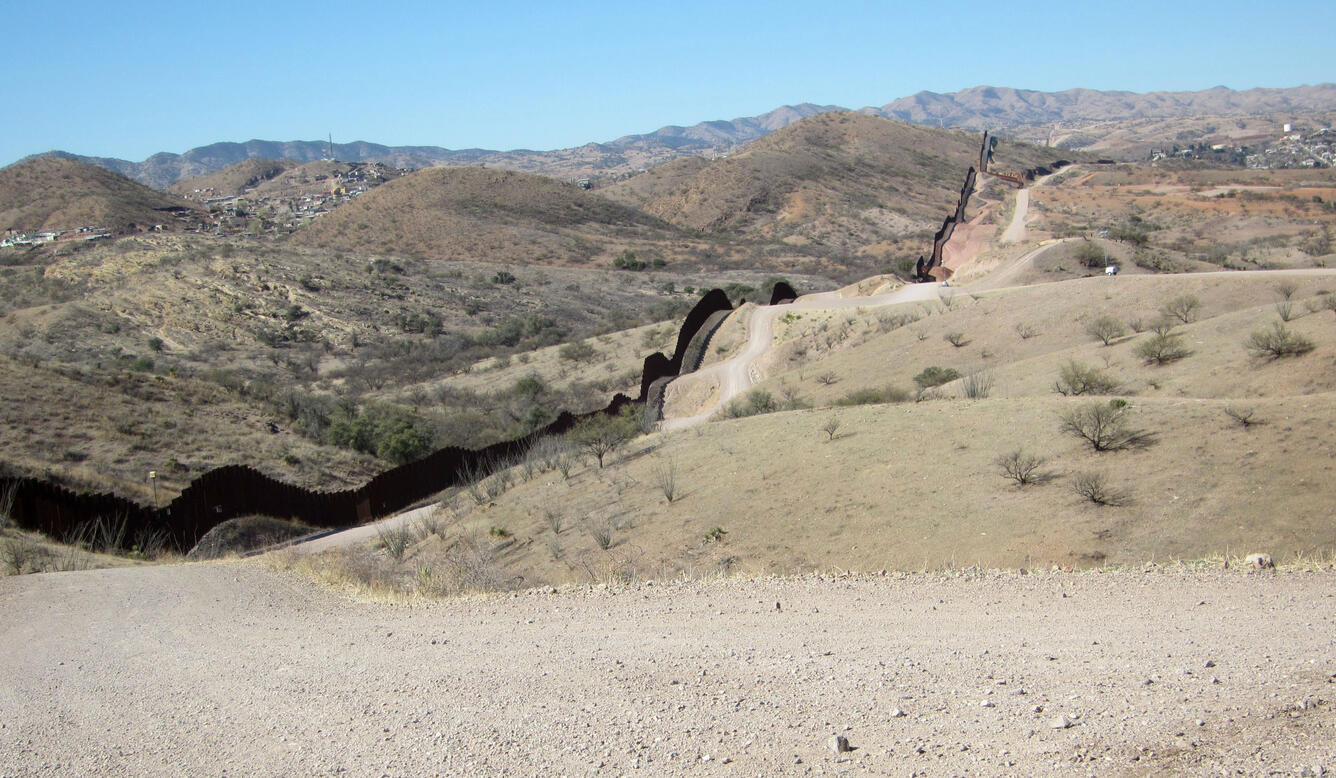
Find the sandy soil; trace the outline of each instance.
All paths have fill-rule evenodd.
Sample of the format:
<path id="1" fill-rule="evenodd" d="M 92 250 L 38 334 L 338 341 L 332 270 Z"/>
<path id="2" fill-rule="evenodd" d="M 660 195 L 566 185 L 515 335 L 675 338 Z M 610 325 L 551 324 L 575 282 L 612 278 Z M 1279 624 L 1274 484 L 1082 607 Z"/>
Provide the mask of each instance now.
<path id="1" fill-rule="evenodd" d="M 1316 775 L 1336 769 L 1336 589 L 1336 573 L 1279 573 L 1168 568 L 1128 572 L 770 579 L 547 590 L 408 606 L 350 601 L 251 561 L 0 578 L 6 627 L 0 635 L 0 774 L 7 775 L 687 775 Z M 856 750 L 837 754 L 825 744 L 838 733 Z"/>

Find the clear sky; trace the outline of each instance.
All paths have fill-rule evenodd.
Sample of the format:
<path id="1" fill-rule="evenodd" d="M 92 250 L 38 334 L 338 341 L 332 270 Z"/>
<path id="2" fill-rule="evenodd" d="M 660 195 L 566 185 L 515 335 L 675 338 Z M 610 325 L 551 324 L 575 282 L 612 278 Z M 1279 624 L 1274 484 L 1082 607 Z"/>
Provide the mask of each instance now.
<path id="1" fill-rule="evenodd" d="M 0 56 L 0 165 L 49 149 L 138 160 L 158 151 L 179 152 L 217 141 L 324 139 L 461 148 L 563 148 L 679 124 L 756 115 L 785 104 L 880 105 L 921 90 L 947 92 L 984 84 L 1051 91 L 1076 87 L 1145 91 L 1294 86 L 1336 81 L 1336 3 L 1332 0 L 1111 2 L 1006 0 L 983 2 L 787 2 L 516 2 L 251 2 L 19 0 L 5 11 Z"/>

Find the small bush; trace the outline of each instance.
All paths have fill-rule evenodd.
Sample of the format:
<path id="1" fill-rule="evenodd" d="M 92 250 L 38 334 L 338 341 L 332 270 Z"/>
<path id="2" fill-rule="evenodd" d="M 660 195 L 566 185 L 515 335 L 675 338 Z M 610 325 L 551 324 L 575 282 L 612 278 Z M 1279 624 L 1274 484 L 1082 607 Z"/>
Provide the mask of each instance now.
<path id="1" fill-rule="evenodd" d="M 608 550 L 613 544 L 613 529 L 611 523 L 607 522 L 600 522 L 588 526 L 587 529 L 591 537 L 599 548 L 603 550 Z"/>
<path id="2" fill-rule="evenodd" d="M 1106 395 L 1116 393 L 1119 387 L 1118 382 L 1095 367 L 1072 360 L 1060 368 L 1059 377 L 1055 383 L 1054 390 L 1058 393 L 1065 396 L 1094 395 Z"/>
<path id="3" fill-rule="evenodd" d="M 1026 453 L 1022 448 L 996 458 L 995 463 L 1000 469 L 1003 475 L 1015 481 L 1018 486 L 1024 486 L 1038 483 L 1043 479 L 1039 469 L 1046 462 L 1045 458 Z"/>
<path id="4" fill-rule="evenodd" d="M 957 332 L 950 332 L 952 333 L 947 333 L 943 336 L 946 341 L 955 347 L 959 348 L 965 346 L 970 342 L 963 333 Z"/>
<path id="5" fill-rule="evenodd" d="M 1120 321 L 1110 316 L 1101 316 L 1090 323 L 1087 329 L 1087 333 L 1101 341 L 1106 347 L 1114 340 L 1123 336 L 1126 330 Z"/>
<path id="6" fill-rule="evenodd" d="M 1170 333 L 1157 333 L 1135 346 L 1134 353 L 1148 363 L 1161 364 L 1166 364 L 1189 356 L 1192 352 L 1183 344 L 1181 335 Z"/>
<path id="7" fill-rule="evenodd" d="M 827 442 L 833 441 L 841 425 L 840 419 L 836 416 L 832 416 L 820 427 L 820 431 L 826 433 L 828 437 Z"/>
<path id="8" fill-rule="evenodd" d="M 1245 345 L 1251 351 L 1260 357 L 1272 360 L 1286 357 L 1299 356 L 1314 350 L 1314 343 L 1307 338 L 1286 328 L 1283 324 L 1276 322 L 1270 331 L 1263 330 L 1252 333 Z"/>
<path id="9" fill-rule="evenodd" d="M 834 405 L 841 406 L 853 406 L 873 404 L 900 403 L 909 401 L 911 397 L 909 393 L 897 387 L 887 387 L 883 389 L 867 388 L 852 390 L 842 397 L 836 400 Z"/>
<path id="10" fill-rule="evenodd" d="M 1202 305 L 1200 299 L 1193 295 L 1181 295 L 1170 300 L 1162 307 L 1161 312 L 1167 317 L 1173 317 L 1184 323 L 1190 323 L 1198 317 Z"/>
<path id="11" fill-rule="evenodd" d="M 823 385 L 832 385 L 839 380 L 838 376 L 832 371 L 828 371 L 821 374 L 816 377 L 817 382 Z"/>
<path id="12" fill-rule="evenodd" d="M 1251 407 L 1246 408 L 1229 405 L 1224 410 L 1225 414 L 1245 428 L 1262 423 L 1261 421 L 1255 418 L 1255 408 Z"/>
<path id="13" fill-rule="evenodd" d="M 1096 452 L 1118 450 L 1149 441 L 1147 434 L 1128 428 L 1128 407 L 1125 402 L 1114 400 L 1107 403 L 1092 402 L 1061 412 L 1060 417 L 1062 430 L 1088 442 Z"/>
<path id="14" fill-rule="evenodd" d="M 734 401 L 726 407 L 724 413 L 727 418 L 740 418 L 775 412 L 780 409 L 769 392 L 762 390 L 754 390 L 745 396 Z"/>
<path id="15" fill-rule="evenodd" d="M 973 370 L 960 379 L 961 383 L 961 391 L 967 399 L 984 399 L 988 397 L 993 386 L 994 380 L 992 372 L 988 370 Z"/>
<path id="16" fill-rule="evenodd" d="M 677 478 L 678 472 L 676 463 L 673 458 L 657 461 L 654 470 L 654 477 L 656 486 L 670 504 L 680 495 L 677 488 Z"/>
<path id="17" fill-rule="evenodd" d="M 596 360 L 600 354 L 592 345 L 584 341 L 579 341 L 563 345 L 559 350 L 558 354 L 561 359 L 573 362 L 591 362 Z"/>
<path id="18" fill-rule="evenodd" d="M 941 385 L 957 379 L 961 376 L 958 371 L 952 368 L 944 368 L 937 366 L 931 366 L 926 368 L 914 377 L 915 384 L 922 390 Z"/>
<path id="19" fill-rule="evenodd" d="M 1280 300 L 1290 300 L 1297 291 L 1299 285 L 1292 281 L 1287 280 L 1279 283 L 1274 287 L 1277 295 Z"/>
<path id="20" fill-rule="evenodd" d="M 1040 335 L 1040 329 L 1035 325 L 1024 323 L 1020 323 L 1015 326 L 1015 330 L 1022 340 L 1027 340 Z"/>
<path id="21" fill-rule="evenodd" d="M 1282 322 L 1290 322 L 1294 317 L 1294 309 L 1293 302 L 1287 298 L 1276 302 L 1274 307 L 1278 316 Z"/>
<path id="22" fill-rule="evenodd" d="M 1111 486 L 1103 474 L 1096 472 L 1083 472 L 1073 475 L 1072 489 L 1079 495 L 1093 504 L 1104 506 L 1117 506 L 1125 504 L 1128 500 L 1127 495 L 1123 492 Z"/>
<path id="23" fill-rule="evenodd" d="M 382 524 L 377 526 L 377 532 L 378 544 L 385 550 L 387 555 L 395 561 L 401 561 L 412 541 L 412 537 L 408 528 L 399 523 L 395 523 L 392 527 Z"/>

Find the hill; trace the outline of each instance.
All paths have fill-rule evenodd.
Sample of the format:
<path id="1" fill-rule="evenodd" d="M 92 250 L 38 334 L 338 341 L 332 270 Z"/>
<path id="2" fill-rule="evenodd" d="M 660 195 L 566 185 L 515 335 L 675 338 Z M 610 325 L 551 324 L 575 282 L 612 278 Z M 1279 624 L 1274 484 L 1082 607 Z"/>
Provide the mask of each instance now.
<path id="1" fill-rule="evenodd" d="M 755 142 L 724 160 L 678 160 L 598 191 L 612 199 L 635 206 L 684 229 L 739 235 L 796 246 L 808 246 L 844 261 L 859 254 L 888 257 L 897 251 L 912 252 L 928 239 L 957 199 L 966 168 L 977 164 L 980 138 L 977 134 L 923 127 L 854 113 L 829 113 L 801 120 Z M 1054 163 L 1054 151 L 1008 144 L 1000 166 L 1018 169 Z"/>
<path id="2" fill-rule="evenodd" d="M 204 191 L 221 196 L 239 194 L 243 191 L 275 178 L 283 173 L 299 166 L 300 163 L 289 160 L 277 160 L 256 158 L 242 161 L 216 172 L 201 176 L 182 180 L 169 187 L 167 191 L 182 196 Z"/>
<path id="3" fill-rule="evenodd" d="M 0 169 L 0 229 L 26 233 L 43 231 L 72 230 L 87 226 L 101 227 L 118 234 L 149 230 L 159 225 L 168 230 L 181 228 L 197 215 L 194 207 L 179 198 L 158 192 L 97 166 L 73 160 L 54 158 L 39 158 Z"/>
<path id="4" fill-rule="evenodd" d="M 469 167 L 445 167 L 418 171 L 368 192 L 293 234 L 293 244 L 331 249 L 381 252 L 400 256 L 476 260 L 503 263 L 577 264 L 594 261 L 607 267 L 616 251 L 670 238 L 675 232 L 671 227 L 639 211 L 551 178 L 509 171 Z"/>

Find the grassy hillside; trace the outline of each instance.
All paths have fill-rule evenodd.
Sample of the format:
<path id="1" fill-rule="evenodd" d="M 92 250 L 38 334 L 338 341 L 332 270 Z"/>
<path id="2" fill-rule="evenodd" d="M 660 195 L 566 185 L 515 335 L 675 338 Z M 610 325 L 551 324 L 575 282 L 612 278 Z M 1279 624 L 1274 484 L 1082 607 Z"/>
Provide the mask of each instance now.
<path id="1" fill-rule="evenodd" d="M 411 572 L 428 565 L 441 572 L 460 569 L 461 557 L 441 552 L 460 540 L 476 552 L 467 570 L 527 581 L 583 581 L 701 574 L 934 568 L 973 565 L 1010 567 L 1073 566 L 1234 557 L 1261 550 L 1283 561 L 1333 558 L 1336 528 L 1330 521 L 1336 453 L 1329 431 L 1336 404 L 1335 271 L 1292 272 L 1080 279 L 872 310 L 804 311 L 783 322 L 774 358 L 759 362 L 760 392 L 801 409 L 716 421 L 701 427 L 640 437 L 601 469 L 589 458 L 568 472 L 527 477 L 523 467 L 510 471 L 508 491 L 474 501 L 465 491 L 448 497 L 436 517 L 411 529 L 401 561 L 380 561 L 373 576 L 412 588 Z M 1064 428 L 1064 418 L 1091 405 L 1116 411 L 1132 438 L 1114 450 L 1099 451 Z M 1147 360 L 1142 349 L 1156 335 L 1145 326 L 1165 309 L 1188 311 L 1168 332 L 1183 353 L 1161 364 Z M 1248 347 L 1254 333 L 1270 333 L 1277 324 L 1312 347 L 1291 357 L 1269 358 Z M 1089 396 L 1054 391 L 1073 362 L 1112 384 Z M 1018 451 L 1039 460 L 1032 483 L 1022 486 L 1007 476 L 999 459 Z M 914 377 L 933 367 L 958 371 L 962 377 L 918 394 Z M 1106 345 L 1089 331 L 1100 317 L 1113 317 L 1127 328 Z M 1092 478 L 1102 487 L 1101 504 L 1076 490 Z"/>
<path id="2" fill-rule="evenodd" d="M 367 193 L 293 235 L 293 244 L 345 251 L 375 251 L 407 257 L 555 265 L 595 263 L 606 267 L 617 252 L 664 243 L 678 237 L 672 228 L 643 213 L 553 179 L 508 171 L 468 167 L 423 169 Z"/>
<path id="3" fill-rule="evenodd" d="M 27 232 L 76 229 L 85 226 L 105 227 L 116 233 L 143 231 L 159 225 L 168 230 L 178 229 L 183 222 L 174 216 L 172 209 L 195 210 L 189 204 L 179 198 L 161 193 L 94 165 L 55 157 L 44 157 L 0 168 L 0 230 Z"/>

